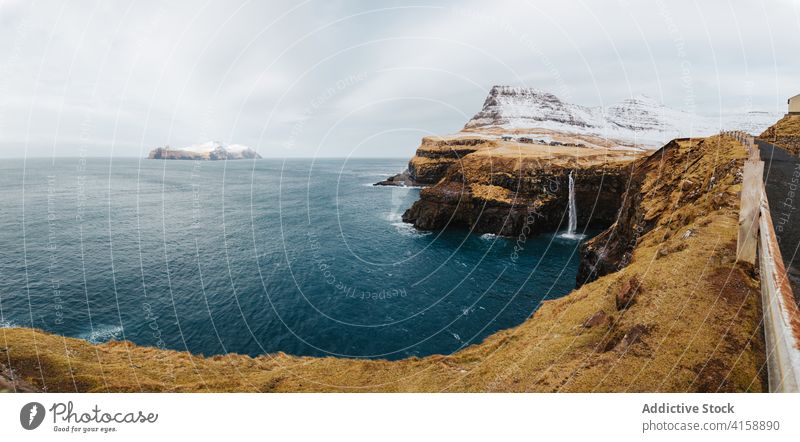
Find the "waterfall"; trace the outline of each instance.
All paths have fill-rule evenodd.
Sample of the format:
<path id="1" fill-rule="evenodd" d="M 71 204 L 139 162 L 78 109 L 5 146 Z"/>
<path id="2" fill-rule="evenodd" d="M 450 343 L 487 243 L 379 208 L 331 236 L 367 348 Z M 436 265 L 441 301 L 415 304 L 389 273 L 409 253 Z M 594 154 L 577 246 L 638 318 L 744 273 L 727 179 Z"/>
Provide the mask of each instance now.
<path id="1" fill-rule="evenodd" d="M 570 171 L 569 176 L 569 223 L 567 226 L 567 232 L 562 235 L 564 238 L 577 239 L 582 239 L 584 235 L 579 235 L 574 232 L 578 229 L 578 205 L 575 201 L 575 179 L 572 175 L 574 171 Z"/>
<path id="2" fill-rule="evenodd" d="M 571 238 L 576 237 L 577 223 L 577 210 L 576 206 L 575 195 L 573 171 L 571 171 L 569 175 L 569 202 L 568 200 L 569 207 L 569 211 L 568 228 L 567 232 L 565 236 Z"/>

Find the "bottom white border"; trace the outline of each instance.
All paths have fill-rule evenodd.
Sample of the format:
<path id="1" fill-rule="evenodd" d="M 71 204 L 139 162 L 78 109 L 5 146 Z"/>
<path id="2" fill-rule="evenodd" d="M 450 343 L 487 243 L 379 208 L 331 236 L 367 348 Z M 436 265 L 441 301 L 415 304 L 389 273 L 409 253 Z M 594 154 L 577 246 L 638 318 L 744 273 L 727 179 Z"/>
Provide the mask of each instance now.
<path id="1" fill-rule="evenodd" d="M 640 440 L 800 440 L 800 395 L 792 394 L 2 394 L 0 398 L 0 428 L 3 440 L 111 440 L 126 441 L 194 439 L 204 441 L 225 438 L 270 440 L 425 441 L 429 440 L 484 441 L 525 440 Z M 26 430 L 20 422 L 22 409 L 31 402 L 39 402 L 47 411 L 38 428 Z M 643 431 L 650 422 L 664 426 L 692 424 L 722 426 L 740 421 L 743 428 L 706 430 Z M 154 422 L 120 423 L 95 421 L 146 416 L 159 415 Z M 764 430 L 744 428 L 746 422 L 779 422 L 779 429 Z M 710 404 L 734 413 L 701 413 L 704 404 Z M 666 413 L 644 413 L 644 405 L 661 407 Z M 65 418 L 64 405 L 73 403 L 73 416 Z"/>

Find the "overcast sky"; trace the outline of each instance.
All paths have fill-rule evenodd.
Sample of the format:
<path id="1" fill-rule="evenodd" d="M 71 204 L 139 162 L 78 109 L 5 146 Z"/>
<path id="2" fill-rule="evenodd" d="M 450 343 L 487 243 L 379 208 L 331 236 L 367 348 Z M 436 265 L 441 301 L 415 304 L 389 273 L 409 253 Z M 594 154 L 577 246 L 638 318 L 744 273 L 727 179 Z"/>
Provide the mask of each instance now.
<path id="1" fill-rule="evenodd" d="M 0 1 L 0 157 L 99 156 L 143 156 L 153 147 L 164 145 L 176 147 L 212 140 L 249 145 L 266 157 L 327 156 L 410 157 L 423 135 L 456 132 L 480 108 L 488 90 L 495 84 L 535 87 L 583 105 L 606 105 L 642 92 L 671 106 L 710 115 L 752 109 L 786 112 L 786 98 L 800 92 L 800 0 L 663 1 L 401 1 L 184 1 Z"/>

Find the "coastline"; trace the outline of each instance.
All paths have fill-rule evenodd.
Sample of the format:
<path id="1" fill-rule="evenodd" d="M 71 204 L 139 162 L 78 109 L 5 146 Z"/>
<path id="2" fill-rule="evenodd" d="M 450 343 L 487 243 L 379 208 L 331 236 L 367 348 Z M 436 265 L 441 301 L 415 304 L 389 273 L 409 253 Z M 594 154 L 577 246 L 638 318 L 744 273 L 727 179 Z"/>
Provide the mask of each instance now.
<path id="1" fill-rule="evenodd" d="M 730 138 L 717 136 L 671 143 L 633 166 L 640 185 L 623 203 L 625 213 L 589 246 L 618 250 L 618 261 L 605 263 L 616 271 L 599 276 L 561 298 L 547 301 L 523 324 L 491 335 L 486 340 L 447 356 L 438 355 L 394 361 L 299 357 L 279 353 L 255 357 L 232 354 L 206 357 L 119 341 L 97 344 L 30 329 L 4 328 L 0 345 L 0 372 L 14 372 L 12 381 L 42 391 L 601 391 L 760 391 L 764 390 L 763 343 L 759 327 L 758 281 L 753 277 L 753 269 L 736 262 L 739 174 L 746 155 L 742 146 Z"/>

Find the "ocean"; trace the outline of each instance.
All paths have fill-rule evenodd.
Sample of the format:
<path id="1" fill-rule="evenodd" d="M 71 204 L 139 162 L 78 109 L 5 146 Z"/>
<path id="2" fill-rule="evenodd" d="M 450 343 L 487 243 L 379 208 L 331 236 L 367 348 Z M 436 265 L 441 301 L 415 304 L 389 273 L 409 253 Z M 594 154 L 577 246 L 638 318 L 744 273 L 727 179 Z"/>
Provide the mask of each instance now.
<path id="1" fill-rule="evenodd" d="M 406 167 L 405 159 L 307 159 L 212 162 L 147 160 L 131 158 L 58 158 L 2 160 L 0 173 L 0 325 L 32 327 L 94 342 L 120 340 L 206 355 L 232 352 L 255 355 L 280 351 L 296 355 L 394 359 L 435 354 L 448 354 L 526 320 L 544 300 L 563 296 L 574 288 L 578 263 L 577 240 L 550 234 L 517 239 L 471 234 L 466 228 L 422 233 L 401 221 L 401 215 L 418 197 L 419 189 L 371 186 Z"/>

